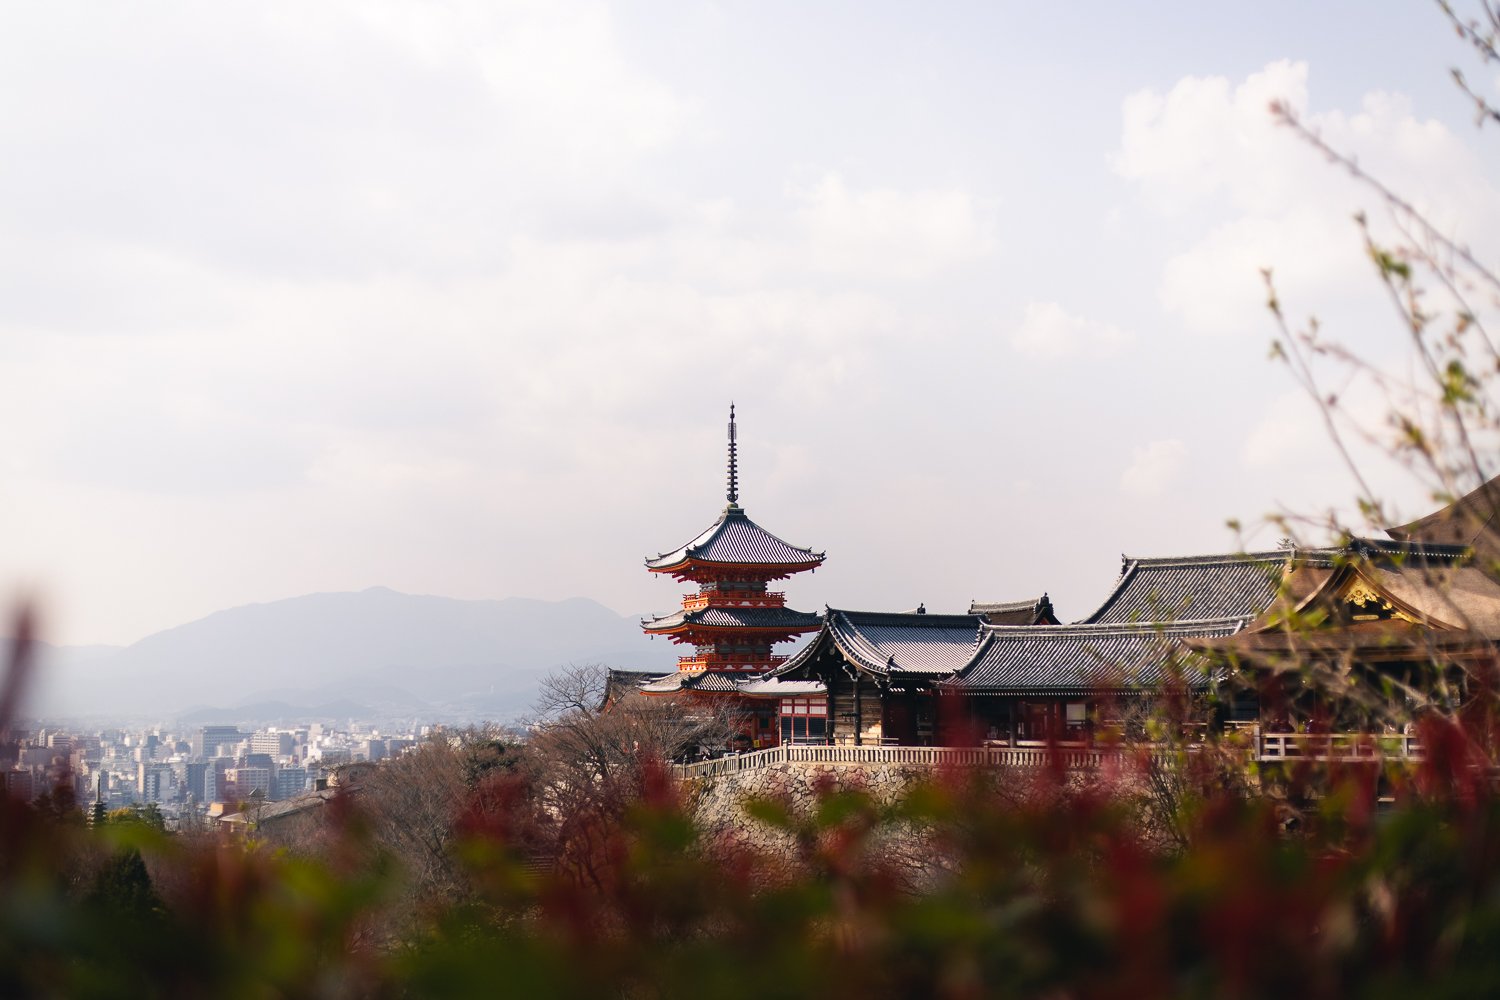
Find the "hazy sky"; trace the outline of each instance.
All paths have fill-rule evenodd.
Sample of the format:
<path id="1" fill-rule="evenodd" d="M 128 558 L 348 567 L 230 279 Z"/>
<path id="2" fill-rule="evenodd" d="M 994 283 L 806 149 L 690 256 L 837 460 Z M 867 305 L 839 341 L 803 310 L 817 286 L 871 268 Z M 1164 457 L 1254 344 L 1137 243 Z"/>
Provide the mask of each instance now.
<path id="1" fill-rule="evenodd" d="M 1433 6 L 1406 2 L 754 3 L 9 3 L 0 8 L 0 526 L 5 582 L 43 594 L 53 640 L 121 643 L 230 605 L 375 585 L 462 597 L 593 597 L 625 613 L 673 607 L 681 586 L 646 574 L 641 557 L 677 546 L 713 520 L 723 504 L 724 414 L 732 398 L 741 412 L 742 502 L 755 520 L 794 543 L 828 550 L 825 568 L 788 586 L 795 606 L 949 610 L 1050 592 L 1065 619 L 1088 614 L 1113 583 L 1121 555 L 1171 555 L 1230 549 L 1226 518 L 1344 503 L 1352 491 L 1286 373 L 1265 360 L 1272 333 L 1258 269 L 1274 265 L 1287 306 L 1382 357 L 1399 341 L 1350 217 L 1375 200 L 1270 121 L 1267 102 L 1281 97 L 1492 261 L 1500 254 L 1499 132 L 1477 130 L 1447 71 L 1470 62 Z"/>

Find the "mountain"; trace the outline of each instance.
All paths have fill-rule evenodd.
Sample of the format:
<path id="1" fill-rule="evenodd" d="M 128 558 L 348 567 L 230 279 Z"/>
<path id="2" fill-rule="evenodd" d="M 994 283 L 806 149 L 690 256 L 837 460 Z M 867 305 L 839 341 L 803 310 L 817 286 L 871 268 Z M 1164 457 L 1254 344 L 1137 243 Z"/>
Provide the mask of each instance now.
<path id="1" fill-rule="evenodd" d="M 378 587 L 355 593 L 323 593 L 234 608 L 150 636 L 124 648 L 43 647 L 31 711 L 43 715 L 173 718 L 186 712 L 203 719 L 218 713 L 236 722 L 235 711 L 283 703 L 285 715 L 316 714 L 319 707 L 364 708 L 375 714 L 477 721 L 519 715 L 533 699 L 537 679 L 552 667 L 571 662 L 598 662 L 625 668 L 671 670 L 675 659 L 671 649 L 642 635 L 637 619 L 624 617 L 589 599 L 473 601 L 405 594 Z"/>

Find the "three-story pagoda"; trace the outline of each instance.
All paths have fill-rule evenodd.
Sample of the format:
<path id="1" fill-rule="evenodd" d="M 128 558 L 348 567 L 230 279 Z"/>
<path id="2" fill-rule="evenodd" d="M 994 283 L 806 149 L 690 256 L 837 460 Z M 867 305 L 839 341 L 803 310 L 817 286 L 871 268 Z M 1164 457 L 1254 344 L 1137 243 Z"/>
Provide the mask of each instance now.
<path id="1" fill-rule="evenodd" d="M 718 520 L 686 544 L 646 560 L 647 570 L 697 585 L 697 591 L 684 595 L 680 611 L 642 621 L 644 631 L 694 648 L 679 658 L 677 672 L 641 687 L 642 694 L 667 695 L 681 692 L 732 695 L 744 684 L 778 667 L 786 658 L 773 653 L 773 648 L 797 635 L 819 629 L 820 616 L 787 608 L 784 593 L 768 590 L 770 583 L 819 567 L 825 554 L 789 544 L 756 524 L 739 505 L 735 415 L 730 407 L 727 505 Z"/>

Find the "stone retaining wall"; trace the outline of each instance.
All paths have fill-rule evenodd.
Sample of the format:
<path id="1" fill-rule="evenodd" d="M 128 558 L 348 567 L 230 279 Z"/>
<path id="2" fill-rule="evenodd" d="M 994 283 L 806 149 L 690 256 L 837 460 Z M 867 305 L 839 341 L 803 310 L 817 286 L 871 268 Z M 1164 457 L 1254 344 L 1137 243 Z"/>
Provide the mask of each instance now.
<path id="1" fill-rule="evenodd" d="M 792 835 L 747 814 L 743 804 L 753 798 L 769 798 L 785 802 L 794 816 L 809 816 L 821 790 L 863 789 L 880 806 L 894 805 L 913 782 L 932 775 L 931 768 L 910 765 L 783 762 L 726 776 L 688 780 L 687 784 L 694 801 L 694 818 L 708 843 L 732 843 L 775 854 L 793 849 Z"/>

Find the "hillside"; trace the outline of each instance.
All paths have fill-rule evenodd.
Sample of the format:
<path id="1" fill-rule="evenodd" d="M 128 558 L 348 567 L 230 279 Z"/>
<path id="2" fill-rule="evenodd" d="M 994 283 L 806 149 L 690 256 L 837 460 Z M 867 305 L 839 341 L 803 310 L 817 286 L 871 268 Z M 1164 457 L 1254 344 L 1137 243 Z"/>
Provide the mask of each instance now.
<path id="1" fill-rule="evenodd" d="M 285 715 L 324 714 L 319 707 L 383 717 L 407 715 L 455 720 L 511 717 L 526 709 L 539 676 L 558 664 L 595 661 L 623 667 L 672 669 L 674 651 L 641 635 L 638 623 L 588 599 L 473 601 L 405 594 L 378 587 L 355 593 L 319 593 L 230 609 L 151 635 L 125 648 L 42 647 L 40 679 L 30 703 L 38 714 L 170 718 L 190 712 L 194 717 L 231 716 L 240 708 Z"/>

